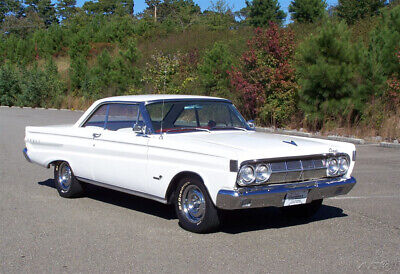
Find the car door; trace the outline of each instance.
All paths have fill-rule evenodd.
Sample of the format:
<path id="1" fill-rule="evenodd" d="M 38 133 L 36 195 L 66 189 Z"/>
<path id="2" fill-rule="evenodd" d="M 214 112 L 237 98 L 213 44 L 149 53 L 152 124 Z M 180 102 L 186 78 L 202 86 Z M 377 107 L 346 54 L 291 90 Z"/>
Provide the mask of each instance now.
<path id="1" fill-rule="evenodd" d="M 148 139 L 146 135 L 141 133 L 140 129 L 144 124 L 142 117 L 140 113 L 138 104 L 122 103 L 110 103 L 108 106 L 107 115 L 104 129 L 99 135 L 94 138 L 94 152 L 95 158 L 92 166 L 94 179 L 97 182 L 136 191 L 144 191 L 147 163 Z"/>
<path id="2" fill-rule="evenodd" d="M 95 161 L 96 156 L 94 154 L 94 139 L 102 134 L 104 129 L 108 106 L 107 104 L 102 104 L 95 109 L 86 120 L 83 124 L 76 129 L 76 135 L 71 143 L 71 148 L 68 148 L 73 152 L 71 156 L 73 159 L 71 163 L 76 177 L 83 179 L 94 180 L 93 168 L 93 164 Z"/>

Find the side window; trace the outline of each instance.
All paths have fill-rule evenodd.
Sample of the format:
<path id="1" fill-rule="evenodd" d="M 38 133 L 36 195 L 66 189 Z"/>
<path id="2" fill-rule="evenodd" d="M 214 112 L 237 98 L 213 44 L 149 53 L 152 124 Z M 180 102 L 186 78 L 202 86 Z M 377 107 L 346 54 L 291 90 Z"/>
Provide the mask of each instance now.
<path id="1" fill-rule="evenodd" d="M 143 124 L 143 120 L 139 112 L 139 105 L 123 104 L 110 104 L 108 112 L 108 118 L 106 122 L 106 129 L 114 131 L 124 129 L 132 129 L 137 122 L 139 125 Z"/>
<path id="2" fill-rule="evenodd" d="M 86 127 L 90 126 L 104 128 L 105 123 L 106 119 L 107 111 L 107 106 L 109 105 L 101 105 L 92 115 L 85 123 L 82 127 Z"/>

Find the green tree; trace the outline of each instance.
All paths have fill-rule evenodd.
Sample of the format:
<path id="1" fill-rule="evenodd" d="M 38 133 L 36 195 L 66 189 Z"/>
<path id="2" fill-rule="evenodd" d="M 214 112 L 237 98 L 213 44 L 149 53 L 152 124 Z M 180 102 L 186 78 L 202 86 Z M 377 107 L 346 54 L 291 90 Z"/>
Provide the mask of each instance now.
<path id="1" fill-rule="evenodd" d="M 22 7 L 21 2 L 18 0 L 0 0 L 0 24 L 4 19 L 5 17 L 11 13 L 11 14 L 15 15 L 19 12 Z"/>
<path id="2" fill-rule="evenodd" d="M 105 15 L 109 15 L 116 14 L 120 15 L 129 14 L 133 14 L 134 3 L 133 0 L 100 0 L 95 2 L 91 1 L 84 2 L 83 9 L 90 14 Z"/>
<path id="3" fill-rule="evenodd" d="M 57 12 L 57 15 L 63 20 L 65 20 L 73 16 L 77 11 L 76 4 L 76 0 L 58 0 L 56 8 Z"/>
<path id="4" fill-rule="evenodd" d="M 202 14 L 203 21 L 206 25 L 212 29 L 225 29 L 229 27 L 235 23 L 235 16 L 231 8 L 227 3 L 225 0 L 218 0 L 214 2 L 212 1 L 211 0 L 211 5 L 208 10 L 205 10 Z"/>
<path id="5" fill-rule="evenodd" d="M 270 21 L 274 22 L 281 25 L 286 17 L 286 14 L 280 9 L 280 5 L 277 0 L 254 0 L 251 2 L 246 0 L 246 5 L 249 9 L 248 18 L 250 25 L 257 27 L 267 27 Z"/>
<path id="6" fill-rule="evenodd" d="M 299 93 L 300 101 L 299 106 L 305 113 L 306 120 L 314 125 L 322 123 L 326 119 L 338 120 L 351 114 L 353 107 L 354 92 L 356 88 L 356 81 L 355 81 L 359 60 L 358 53 L 361 47 L 353 45 L 350 41 L 350 33 L 345 23 L 342 22 L 338 23 L 330 20 L 325 23 L 316 35 L 312 35 L 300 45 L 297 54 L 297 70 L 299 82 L 301 88 Z"/>
<path id="7" fill-rule="evenodd" d="M 338 16 L 344 19 L 348 24 L 352 24 L 359 19 L 379 14 L 381 8 L 385 6 L 386 0 L 356 0 L 358 1 L 352 0 L 339 0 L 336 8 Z"/>
<path id="8" fill-rule="evenodd" d="M 289 11 L 291 14 L 291 18 L 295 21 L 302 23 L 310 23 L 314 22 L 322 17 L 325 12 L 327 5 L 325 0 L 293 0 L 289 6 Z"/>
<path id="9" fill-rule="evenodd" d="M 195 4 L 193 0 L 164 0 L 164 3 L 159 4 L 158 8 L 157 17 L 160 22 L 176 27 L 184 28 L 191 24 L 200 13 L 201 11 L 199 5 Z"/>
<path id="10" fill-rule="evenodd" d="M 58 20 L 56 14 L 55 4 L 52 3 L 51 0 L 25 0 L 25 4 L 27 5 L 26 11 L 29 12 L 37 13 L 41 19 L 42 19 L 46 26 L 48 26 L 54 23 L 58 23 Z"/>
<path id="11" fill-rule="evenodd" d="M 205 95 L 210 95 L 226 97 L 230 93 L 228 92 L 229 78 L 228 71 L 231 67 L 233 63 L 233 58 L 231 54 L 229 49 L 226 44 L 220 42 L 216 42 L 210 50 L 206 51 L 203 58 L 201 63 L 199 65 L 199 72 L 201 81 L 204 86 L 206 91 Z"/>
<path id="12" fill-rule="evenodd" d="M 368 49 L 364 51 L 359 70 L 360 77 L 356 92 L 357 92 L 356 97 L 357 108 L 363 110 L 371 101 L 375 101 L 385 97 L 386 87 L 388 79 L 397 79 L 400 75 L 400 65 L 398 53 L 400 48 L 400 5 L 394 8 L 385 12 L 377 25 L 370 35 L 370 39 Z M 384 105 L 386 107 L 394 102 L 390 102 Z"/>
<path id="13" fill-rule="evenodd" d="M 385 75 L 389 76 L 396 73 L 400 73 L 400 65 L 398 61 L 397 53 L 400 48 L 400 6 L 398 6 L 385 13 L 377 26 L 371 34 L 370 39 L 370 44 L 369 48 L 371 53 L 374 57 L 374 62 L 380 63 L 385 74 Z"/>

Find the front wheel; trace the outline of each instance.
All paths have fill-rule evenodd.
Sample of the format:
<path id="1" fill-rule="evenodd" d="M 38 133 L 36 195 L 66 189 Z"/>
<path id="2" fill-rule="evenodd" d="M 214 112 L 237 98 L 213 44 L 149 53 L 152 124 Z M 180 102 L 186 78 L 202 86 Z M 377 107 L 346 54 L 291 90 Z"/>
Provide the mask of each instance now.
<path id="1" fill-rule="evenodd" d="M 71 168 L 67 162 L 60 162 L 55 165 L 54 170 L 54 178 L 56 187 L 60 196 L 66 198 L 71 198 L 80 196 L 83 192 L 83 188 L 80 182 L 75 177 Z"/>
<path id="2" fill-rule="evenodd" d="M 175 197 L 175 208 L 181 227 L 189 231 L 197 233 L 204 233 L 211 232 L 217 229 L 220 223 L 217 210 L 211 200 L 203 183 L 198 179 L 194 177 L 186 177 L 181 180 L 176 189 L 174 197 Z"/>

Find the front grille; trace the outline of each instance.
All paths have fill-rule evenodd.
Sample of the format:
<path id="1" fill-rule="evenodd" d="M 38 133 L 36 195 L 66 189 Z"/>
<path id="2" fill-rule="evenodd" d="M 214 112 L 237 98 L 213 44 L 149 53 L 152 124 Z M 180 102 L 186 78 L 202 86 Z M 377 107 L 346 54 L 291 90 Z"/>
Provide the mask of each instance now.
<path id="1" fill-rule="evenodd" d="M 322 178 L 327 176 L 326 173 L 325 158 L 318 158 L 316 159 L 308 159 L 290 160 L 274 162 L 270 163 L 272 173 L 270 178 L 266 183 L 276 183 L 297 181 L 301 181 Z"/>

